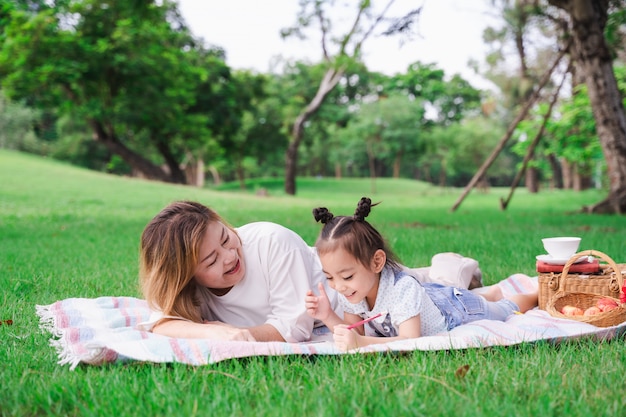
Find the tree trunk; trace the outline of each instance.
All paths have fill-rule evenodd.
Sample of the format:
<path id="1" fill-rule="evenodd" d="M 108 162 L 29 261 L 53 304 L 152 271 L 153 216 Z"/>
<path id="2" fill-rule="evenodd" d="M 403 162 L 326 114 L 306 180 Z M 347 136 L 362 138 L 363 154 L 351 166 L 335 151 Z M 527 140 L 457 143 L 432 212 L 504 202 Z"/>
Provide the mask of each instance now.
<path id="1" fill-rule="evenodd" d="M 561 157 L 561 167 L 562 189 L 571 189 L 573 184 L 572 173 L 572 164 L 568 161 Z"/>
<path id="2" fill-rule="evenodd" d="M 398 151 L 395 156 L 393 166 L 393 178 L 398 179 L 396 178 L 400 178 L 400 173 L 402 157 L 402 151 Z"/>
<path id="3" fill-rule="evenodd" d="M 447 174 L 447 164 L 445 158 L 443 158 L 442 157 L 438 183 L 439 182 L 439 187 L 444 187 L 446 186 Z"/>
<path id="4" fill-rule="evenodd" d="M 612 59 L 604 38 L 604 28 L 607 20 L 608 0 L 548 0 L 550 4 L 564 9 L 570 16 L 571 32 L 573 36 L 577 60 L 576 64 L 583 71 L 596 124 L 596 128 L 606 161 L 609 180 L 609 194 L 607 199 L 587 209 L 587 211 L 601 213 L 622 213 L 626 211 L 626 115 L 612 67 Z"/>
<path id="5" fill-rule="evenodd" d="M 552 154 L 548 154 L 547 158 L 551 168 L 552 175 L 551 184 L 551 188 L 559 188 L 557 189 L 563 188 L 563 178 L 561 169 L 556 157 Z"/>
<path id="6" fill-rule="evenodd" d="M 175 182 L 170 174 L 166 172 L 163 168 L 159 167 L 127 147 L 116 138 L 114 134 L 107 134 L 101 123 L 95 120 L 90 120 L 89 123 L 93 131 L 95 140 L 101 143 L 112 153 L 119 156 L 136 172 L 140 172 L 147 179 L 169 182 Z"/>
<path id="7" fill-rule="evenodd" d="M 573 165 L 572 163 L 572 189 L 575 191 L 581 191 L 583 187 L 582 186 L 582 177 L 580 173 L 578 164 L 574 163 Z"/>
<path id="8" fill-rule="evenodd" d="M 219 186 L 220 185 L 222 184 L 222 181 L 218 170 L 213 166 L 209 166 L 209 168 L 208 169 L 211 174 L 212 175 L 214 184 Z"/>
<path id="9" fill-rule="evenodd" d="M 245 174 L 243 166 L 240 160 L 236 164 L 236 175 L 239 182 L 240 187 L 241 191 L 246 189 L 245 178 Z"/>
<path id="10" fill-rule="evenodd" d="M 184 168 L 187 184 L 200 188 L 204 187 L 204 180 L 205 182 L 204 173 L 204 163 L 202 159 L 194 160 L 192 157 L 187 163 Z"/>
<path id="11" fill-rule="evenodd" d="M 539 191 L 538 172 L 536 168 L 532 166 L 527 168 L 525 175 L 525 184 L 526 188 L 530 193 L 534 194 Z"/>
<path id="12" fill-rule="evenodd" d="M 342 177 L 342 168 L 340 163 L 338 162 L 336 162 L 335 165 L 335 178 L 337 179 L 341 179 Z"/>
<path id="13" fill-rule="evenodd" d="M 166 142 L 161 140 L 156 142 L 156 147 L 161 155 L 162 155 L 170 171 L 170 182 L 182 184 L 186 184 L 186 176 L 183 170 L 181 169 L 179 160 L 175 158 Z"/>
<path id="14" fill-rule="evenodd" d="M 318 111 L 326 97 L 335 87 L 343 75 L 344 71 L 330 67 L 326 72 L 315 96 L 302 112 L 298 116 L 295 121 L 291 133 L 291 140 L 286 151 L 285 192 L 289 195 L 295 195 L 296 191 L 297 159 L 299 146 L 302 140 L 304 129 L 304 125 L 309 118 Z"/>

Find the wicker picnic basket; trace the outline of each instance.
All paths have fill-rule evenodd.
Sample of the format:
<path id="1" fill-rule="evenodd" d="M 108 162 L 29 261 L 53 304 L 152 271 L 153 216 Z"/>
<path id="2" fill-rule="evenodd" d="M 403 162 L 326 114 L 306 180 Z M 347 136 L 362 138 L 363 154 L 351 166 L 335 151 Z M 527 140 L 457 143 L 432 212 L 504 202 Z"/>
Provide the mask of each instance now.
<path id="1" fill-rule="evenodd" d="M 619 299 L 619 293 L 623 285 L 624 280 L 623 273 L 614 261 L 604 253 L 593 250 L 589 250 L 574 254 L 565 265 L 559 281 L 559 286 L 557 291 L 548 299 L 545 309 L 549 314 L 555 317 L 571 319 L 591 324 L 600 327 L 607 327 L 619 324 L 626 321 L 626 304 L 622 304 Z M 604 282 L 603 288 L 585 287 L 598 290 L 593 292 L 582 291 L 578 288 L 573 289 L 569 282 L 571 278 L 568 274 L 569 269 L 572 264 L 582 256 L 593 256 L 602 259 L 608 263 L 610 268 L 604 268 L 605 274 L 601 275 Z M 566 305 L 571 305 L 585 310 L 590 307 L 596 305 L 597 301 L 602 298 L 612 298 L 619 306 L 612 310 L 588 316 L 568 316 L 561 313 L 561 309 Z M 606 294 L 606 284 L 613 282 L 613 277 L 618 284 L 617 298 Z M 590 280 L 595 279 L 595 276 L 588 276 L 588 278 L 577 278 Z"/>
<path id="2" fill-rule="evenodd" d="M 565 286 L 564 291 L 568 292 L 594 294 L 618 298 L 621 290 L 623 277 L 618 273 L 621 271 L 626 271 L 626 265 L 621 264 L 617 264 L 609 257 L 605 254 L 594 250 L 588 250 L 573 255 L 570 260 L 569 265 L 560 272 L 538 273 L 538 304 L 539 308 L 545 310 L 549 300 L 553 298 L 558 291 L 562 280 Z M 600 269 L 596 274 L 568 273 L 570 266 L 582 256 L 594 256 L 608 263 L 600 264 Z"/>

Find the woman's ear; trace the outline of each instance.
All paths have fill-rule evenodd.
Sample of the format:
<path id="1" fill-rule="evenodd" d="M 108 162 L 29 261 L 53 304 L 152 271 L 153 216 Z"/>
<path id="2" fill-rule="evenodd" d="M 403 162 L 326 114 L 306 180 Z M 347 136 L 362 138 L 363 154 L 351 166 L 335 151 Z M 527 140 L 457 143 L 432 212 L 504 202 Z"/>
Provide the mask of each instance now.
<path id="1" fill-rule="evenodd" d="M 377 273 L 381 272 L 386 263 L 386 254 L 383 249 L 378 249 L 374 254 L 371 264 L 371 268 L 373 272 Z"/>

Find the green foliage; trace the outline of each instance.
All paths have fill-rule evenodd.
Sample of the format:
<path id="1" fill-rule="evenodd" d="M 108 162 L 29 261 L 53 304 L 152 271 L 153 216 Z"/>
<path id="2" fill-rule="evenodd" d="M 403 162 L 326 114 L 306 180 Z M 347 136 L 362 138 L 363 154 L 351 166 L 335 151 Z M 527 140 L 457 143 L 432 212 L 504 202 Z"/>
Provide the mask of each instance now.
<path id="1" fill-rule="evenodd" d="M 423 178 L 439 185 L 463 186 L 467 184 L 487 158 L 493 151 L 504 133 L 502 126 L 493 120 L 484 117 L 466 118 L 463 122 L 453 124 L 446 127 L 437 127 L 425 135 L 426 150 L 420 157 L 419 163 Z M 505 149 L 498 157 L 487 173 L 491 185 L 504 185 L 510 182 L 512 175 L 511 169 L 514 165 L 512 156 L 509 150 Z"/>
<path id="2" fill-rule="evenodd" d="M 348 155 L 354 169 L 360 169 L 369 171 L 369 175 L 376 177 L 390 174 L 381 168 L 390 167 L 409 158 L 414 159 L 424 146 L 420 139 L 425 110 L 423 104 L 418 100 L 409 98 L 405 96 L 394 95 L 389 97 L 383 97 L 375 101 L 363 103 L 358 111 L 352 117 L 346 128 L 342 129 L 336 137 L 336 141 L 328 152 L 330 159 L 336 163 L 341 164 Z M 410 163 L 408 168 L 413 168 L 414 164 Z"/>
<path id="3" fill-rule="evenodd" d="M 39 142 L 33 129 L 33 126 L 40 116 L 38 112 L 33 109 L 23 105 L 9 101 L 0 89 L 0 148 L 21 150 L 37 153 L 39 146 L 35 145 Z"/>
<path id="4" fill-rule="evenodd" d="M 445 72 L 434 65 L 416 62 L 408 66 L 406 74 L 397 74 L 388 81 L 388 91 L 397 91 L 428 104 L 431 113 L 427 125 L 445 125 L 462 120 L 466 115 L 476 115 L 475 111 L 480 107 L 481 95 L 480 91 L 475 89 L 465 80 L 455 73 L 450 80 L 444 80 Z"/>
<path id="5" fill-rule="evenodd" d="M 155 164 L 167 163 L 174 177 L 179 170 L 178 166 L 187 152 L 212 152 L 219 146 L 218 141 L 238 130 L 240 113 L 245 108 L 247 96 L 240 102 L 236 95 L 238 85 L 231 81 L 230 69 L 224 63 L 221 51 L 204 49 L 190 35 L 180 21 L 172 2 L 102 2 L 98 0 L 84 0 L 70 3 L 58 2 L 52 8 L 30 11 L 13 11 L 5 31 L 6 39 L 0 51 L 0 74 L 4 74 L 3 85 L 11 97 L 26 99 L 28 103 L 82 120 L 96 138 L 132 165 L 145 172 L 145 166 L 136 165 L 139 153 Z"/>
<path id="6" fill-rule="evenodd" d="M 513 415 L 518 416 L 568 415 L 573 417 L 625 415 L 626 407 L 623 391 L 626 357 L 623 335 L 611 341 L 581 339 L 563 343 L 545 342 L 481 349 L 363 355 L 258 357 L 235 359 L 200 367 L 177 364 L 135 363 L 99 366 L 80 366 L 74 371 L 59 363 L 54 348 L 49 344 L 50 334 L 40 330 L 34 306 L 70 297 L 138 296 L 138 241 L 144 226 L 160 209 L 173 200 L 192 199 L 211 205 L 236 226 L 256 220 L 276 221 L 297 231 L 311 245 L 320 229 L 311 216 L 311 208 L 323 205 L 338 213 L 350 213 L 363 194 L 381 202 L 368 218 L 386 235 L 402 260 L 409 265 L 427 265 L 434 253 L 453 250 L 478 259 L 487 284 L 517 272 L 534 274 L 535 256 L 542 252 L 541 236 L 572 234 L 583 236 L 582 248 L 600 250 L 622 263 L 624 259 L 623 216 L 594 216 L 573 212 L 581 205 L 604 197 L 596 189 L 578 193 L 559 191 L 530 195 L 521 190 L 505 213 L 499 210 L 498 199 L 509 190 L 493 188 L 489 194 L 473 193 L 456 213 L 448 211 L 461 190 L 441 189 L 419 181 L 379 179 L 376 193 L 370 190 L 370 180 L 301 178 L 298 197 L 273 194 L 283 190 L 281 185 L 268 181 L 269 197 L 257 197 L 250 193 L 219 192 L 104 175 L 51 160 L 0 149 L 0 320 L 13 319 L 13 326 L 0 325 L 0 375 L 4 389 L 0 390 L 0 416 L 20 417 L 38 415 L 97 416 L 226 415 L 239 416 L 438 415 L 473 416 Z M 457 369 L 470 366 L 464 378 L 455 376 Z"/>

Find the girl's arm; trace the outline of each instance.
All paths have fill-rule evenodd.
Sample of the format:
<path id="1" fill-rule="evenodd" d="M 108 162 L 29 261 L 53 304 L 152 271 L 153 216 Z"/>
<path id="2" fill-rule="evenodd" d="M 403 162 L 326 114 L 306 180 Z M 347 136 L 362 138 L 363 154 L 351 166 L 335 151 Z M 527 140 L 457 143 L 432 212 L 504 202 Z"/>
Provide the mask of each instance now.
<path id="1" fill-rule="evenodd" d="M 358 319 L 350 322 L 342 320 L 335 312 L 332 307 L 330 301 L 322 283 L 318 283 L 319 296 L 314 295 L 312 290 L 307 291 L 305 299 L 305 305 L 308 315 L 315 319 L 320 320 L 332 331 L 336 325 L 344 324 L 348 325 L 352 322 L 358 321 Z"/>
<path id="2" fill-rule="evenodd" d="M 378 344 L 392 341 L 421 337 L 421 329 L 420 316 L 417 315 L 401 323 L 399 327 L 399 335 L 394 337 L 382 337 L 366 336 L 362 335 L 363 330 L 363 326 L 358 326 L 361 328 L 359 333 L 354 329 L 347 329 L 347 326 L 337 326 L 334 330 L 334 339 L 335 343 L 340 350 L 346 351 L 373 344 Z"/>

